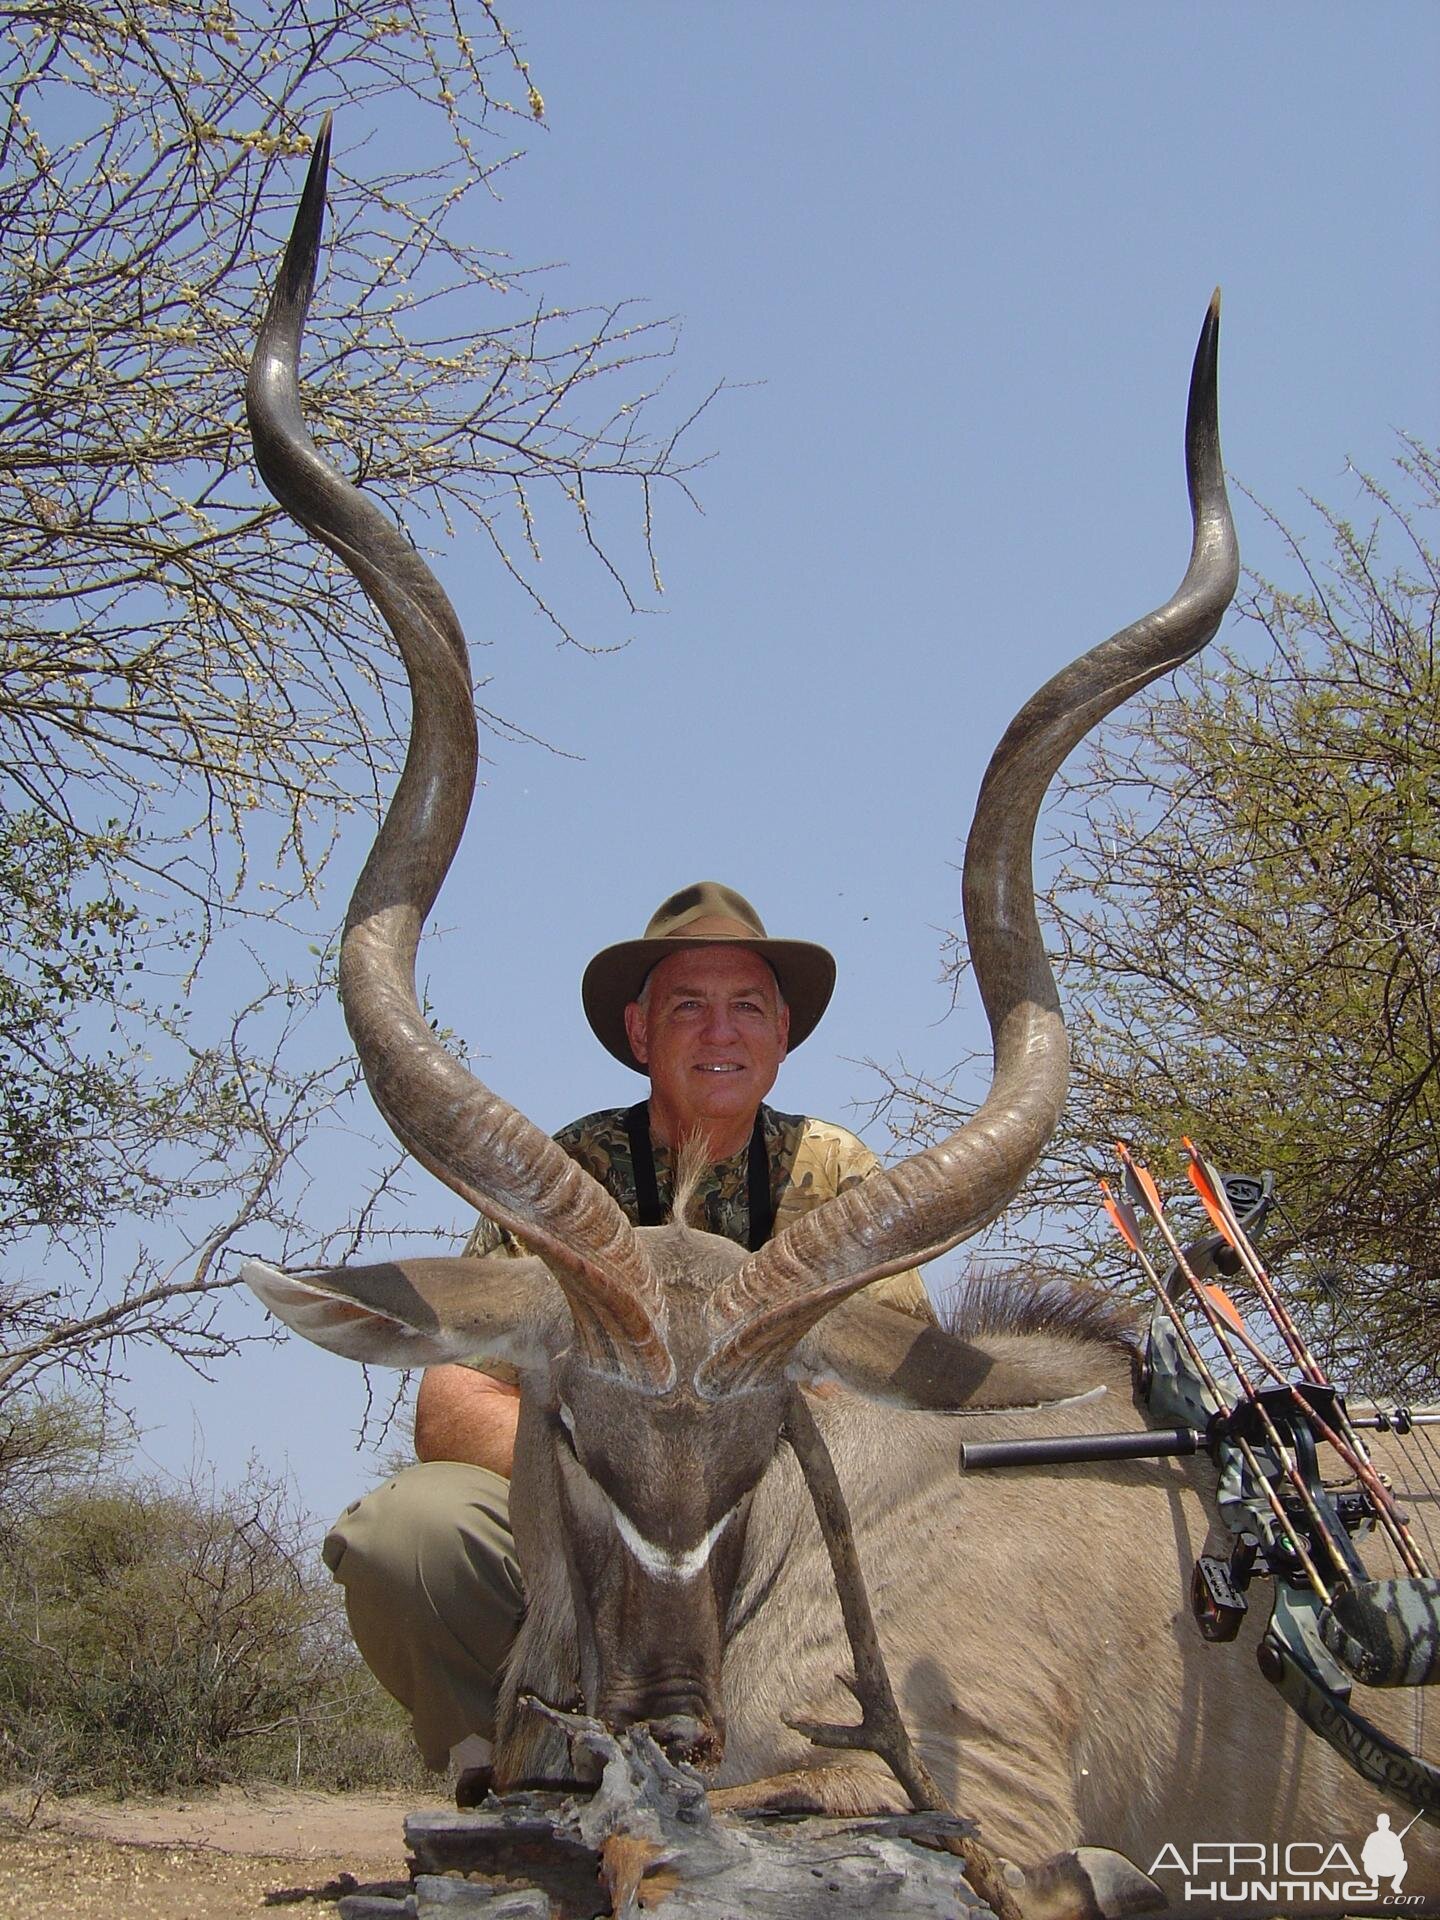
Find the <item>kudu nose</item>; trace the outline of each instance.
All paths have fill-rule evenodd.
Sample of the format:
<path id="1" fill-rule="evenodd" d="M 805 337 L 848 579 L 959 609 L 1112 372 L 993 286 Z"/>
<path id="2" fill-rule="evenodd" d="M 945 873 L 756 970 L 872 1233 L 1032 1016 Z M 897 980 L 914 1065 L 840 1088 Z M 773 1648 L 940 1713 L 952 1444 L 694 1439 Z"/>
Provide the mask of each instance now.
<path id="1" fill-rule="evenodd" d="M 723 1758 L 724 1734 L 710 1722 L 688 1713 L 676 1713 L 648 1722 L 650 1733 L 671 1761 L 687 1763 L 703 1770 L 717 1768 Z"/>
<path id="2" fill-rule="evenodd" d="M 676 1700 L 672 1694 L 671 1700 L 633 1701 L 602 1706 L 598 1717 L 615 1732 L 642 1723 L 669 1759 L 708 1770 L 717 1767 L 723 1758 L 725 1739 L 723 1721 L 717 1723 L 701 1700 L 691 1697 Z"/>

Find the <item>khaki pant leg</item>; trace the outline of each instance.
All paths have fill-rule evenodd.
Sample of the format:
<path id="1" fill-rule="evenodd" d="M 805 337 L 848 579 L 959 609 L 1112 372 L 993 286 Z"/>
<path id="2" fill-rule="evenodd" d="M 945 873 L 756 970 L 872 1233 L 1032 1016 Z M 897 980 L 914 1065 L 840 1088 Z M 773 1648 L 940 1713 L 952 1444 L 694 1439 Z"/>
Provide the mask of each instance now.
<path id="1" fill-rule="evenodd" d="M 524 1593 L 509 1525 L 509 1482 L 484 1469 L 453 1462 L 427 1462 L 408 1468 L 346 1509 L 323 1542 L 324 1561 L 344 1590 L 351 1629 L 360 1652 L 377 1680 L 411 1713 L 416 1744 L 428 1766 L 444 1768 L 451 1748 L 470 1734 L 493 1738 L 498 1675 L 523 1613 Z"/>

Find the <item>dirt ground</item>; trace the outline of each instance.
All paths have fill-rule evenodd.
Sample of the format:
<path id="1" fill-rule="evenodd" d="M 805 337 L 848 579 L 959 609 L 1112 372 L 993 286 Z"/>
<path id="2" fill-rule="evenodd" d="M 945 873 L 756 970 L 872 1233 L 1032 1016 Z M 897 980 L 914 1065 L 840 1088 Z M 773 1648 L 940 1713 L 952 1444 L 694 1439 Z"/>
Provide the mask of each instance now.
<path id="1" fill-rule="evenodd" d="M 292 1912 L 298 1919 L 331 1920 L 340 1895 L 408 1879 L 402 1824 L 406 1813 L 446 1802 L 414 1793 L 330 1795 L 269 1789 L 232 1790 L 193 1799 L 106 1801 L 88 1798 L 34 1801 L 20 1792 L 0 1794 L 0 1917 L 23 1920 L 245 1920 Z"/>

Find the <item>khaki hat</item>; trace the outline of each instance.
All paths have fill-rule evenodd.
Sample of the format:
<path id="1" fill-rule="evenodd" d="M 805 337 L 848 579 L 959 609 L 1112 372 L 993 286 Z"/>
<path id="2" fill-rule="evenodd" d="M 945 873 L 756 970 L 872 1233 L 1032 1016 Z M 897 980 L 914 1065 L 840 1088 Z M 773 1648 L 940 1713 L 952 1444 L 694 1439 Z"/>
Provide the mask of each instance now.
<path id="1" fill-rule="evenodd" d="M 612 1055 L 641 1074 L 646 1071 L 631 1051 L 623 1020 L 625 1007 L 638 998 L 645 979 L 656 964 L 673 952 L 734 943 L 758 954 L 773 968 L 790 1014 L 789 1049 L 793 1050 L 815 1029 L 829 1002 L 835 982 L 835 959 L 824 947 L 808 942 L 770 939 L 752 905 L 735 891 L 717 882 L 705 881 L 687 886 L 666 899 L 651 917 L 643 938 L 607 947 L 591 960 L 582 979 L 582 1001 L 587 1018 L 598 1039 Z"/>

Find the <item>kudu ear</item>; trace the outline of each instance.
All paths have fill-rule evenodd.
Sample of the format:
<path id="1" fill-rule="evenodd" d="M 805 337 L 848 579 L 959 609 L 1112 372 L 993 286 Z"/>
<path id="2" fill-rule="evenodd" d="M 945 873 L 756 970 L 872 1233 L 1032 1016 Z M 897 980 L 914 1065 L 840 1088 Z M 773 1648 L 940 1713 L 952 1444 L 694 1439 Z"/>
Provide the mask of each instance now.
<path id="1" fill-rule="evenodd" d="M 1053 1359 L 1036 1353 L 1035 1343 L 1013 1340 L 975 1341 L 942 1332 L 893 1307 L 855 1295 L 830 1312 L 795 1349 L 786 1373 L 804 1387 L 836 1384 L 878 1402 L 905 1410 L 945 1412 L 1048 1404 L 1094 1391 L 1095 1380 L 1058 1372 Z"/>
<path id="2" fill-rule="evenodd" d="M 787 1372 L 802 1385 L 834 1383 L 882 1403 L 914 1410 L 949 1411 L 973 1403 L 985 1370 L 959 1341 L 897 1309 L 856 1296 L 832 1311 L 797 1348 Z"/>
<path id="3" fill-rule="evenodd" d="M 539 1357 L 538 1323 L 546 1319 L 545 1298 L 555 1299 L 554 1284 L 540 1259 L 427 1258 L 291 1274 L 256 1260 L 245 1262 L 241 1276 L 275 1317 L 311 1341 L 346 1358 L 368 1364 L 410 1368 L 468 1360 L 502 1361 L 519 1368 Z"/>

